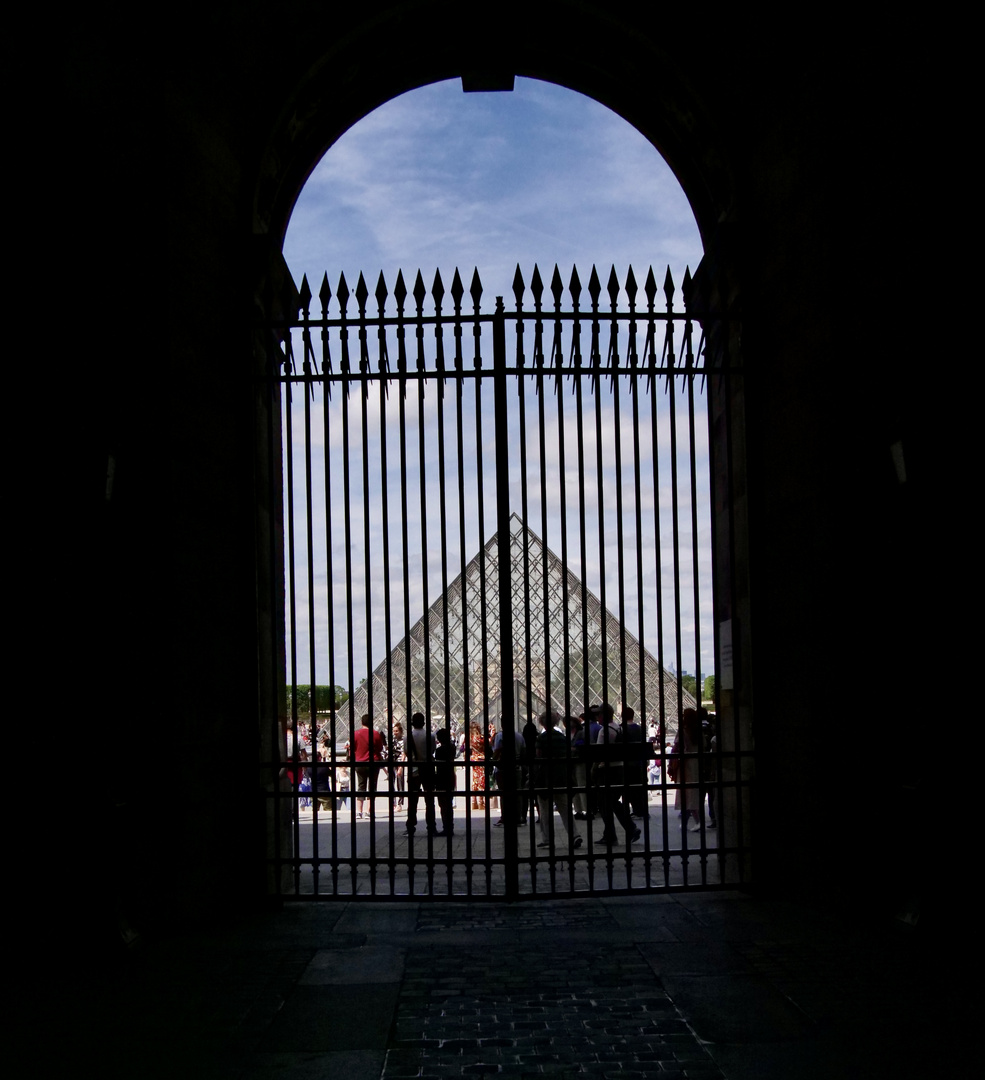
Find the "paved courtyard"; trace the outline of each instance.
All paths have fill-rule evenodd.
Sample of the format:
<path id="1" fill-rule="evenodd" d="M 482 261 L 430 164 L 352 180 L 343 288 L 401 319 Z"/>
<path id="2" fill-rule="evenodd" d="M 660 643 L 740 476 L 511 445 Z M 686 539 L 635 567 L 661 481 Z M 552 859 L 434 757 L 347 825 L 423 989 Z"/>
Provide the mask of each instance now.
<path id="1" fill-rule="evenodd" d="M 506 894 L 507 831 L 498 809 L 473 810 L 469 798 L 460 793 L 455 809 L 453 836 L 428 836 L 422 799 L 414 836 L 407 834 L 407 805 L 392 809 L 385 793 L 377 799 L 378 812 L 360 819 L 351 800 L 333 812 L 301 810 L 292 843 L 302 862 L 295 875 L 288 874 L 284 885 L 288 892 L 375 896 L 406 895 L 486 896 Z M 631 822 L 640 835 L 634 842 L 617 824 L 617 843 L 611 847 L 599 842 L 603 833 L 602 819 L 576 821 L 571 837 L 562 826 L 560 815 L 554 814 L 553 848 L 542 846 L 542 838 L 532 814 L 524 826 L 515 827 L 519 895 L 568 893 L 588 895 L 599 890 L 650 889 L 694 884 L 715 885 L 721 882 L 721 868 L 716 854 L 718 833 L 707 821 L 703 832 L 685 831 L 671 801 L 666 813 L 660 791 L 650 792 L 649 813 Z M 316 855 L 322 862 L 316 867 L 312 861 Z"/>

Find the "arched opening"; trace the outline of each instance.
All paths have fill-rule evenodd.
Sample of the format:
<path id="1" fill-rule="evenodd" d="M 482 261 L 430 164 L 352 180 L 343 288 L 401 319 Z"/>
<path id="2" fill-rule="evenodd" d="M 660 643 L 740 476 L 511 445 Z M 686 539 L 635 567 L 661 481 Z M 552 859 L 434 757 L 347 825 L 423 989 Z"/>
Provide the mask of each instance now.
<path id="1" fill-rule="evenodd" d="M 319 644 L 314 616 L 298 621 L 295 604 L 303 589 L 299 590 L 298 583 L 303 576 L 294 574 L 293 539 L 288 538 L 287 579 L 288 605 L 291 612 L 286 640 L 289 641 L 285 666 L 290 668 L 292 685 L 301 682 L 297 674 L 306 666 L 298 663 L 298 644 L 307 637 L 307 652 L 311 660 L 308 677 L 316 654 L 327 656 L 330 678 L 327 681 L 333 685 L 343 683 L 348 691 L 354 691 L 358 674 L 363 667 L 371 688 L 374 678 L 385 684 L 385 704 L 376 706 L 386 715 L 376 726 L 384 729 L 392 743 L 394 718 L 406 722 L 414 707 L 414 695 L 408 691 L 407 698 L 395 711 L 392 672 L 388 668 L 378 666 L 372 643 L 374 615 L 379 620 L 379 612 L 373 612 L 372 590 L 368 586 L 358 593 L 352 589 L 353 524 L 357 533 L 362 533 L 364 542 L 356 562 L 361 562 L 363 576 L 368 580 L 377 564 L 374 561 L 374 543 L 370 541 L 370 532 L 379 526 L 379 520 L 373 521 L 370 512 L 350 516 L 351 484 L 357 488 L 355 501 L 360 499 L 358 489 L 362 489 L 362 501 L 368 505 L 371 495 L 379 502 L 379 492 L 388 490 L 386 481 L 371 493 L 371 475 L 382 452 L 383 475 L 386 476 L 386 448 L 382 448 L 374 435 L 374 441 L 370 442 L 370 427 L 385 433 L 389 424 L 385 420 L 390 385 L 400 390 L 394 389 L 401 408 L 408 397 L 405 383 L 389 377 L 395 366 L 400 371 L 408 371 L 407 359 L 402 363 L 390 364 L 402 348 L 398 340 L 415 332 L 420 336 L 428 319 L 428 334 L 435 333 L 437 355 L 418 354 L 418 371 L 422 377 L 409 382 L 419 393 L 417 418 L 411 425 L 415 440 L 420 436 L 420 456 L 417 463 L 420 473 L 424 473 L 430 451 L 426 450 L 424 432 L 438 430 L 433 455 L 437 461 L 437 513 L 439 514 L 442 543 L 434 550 L 440 569 L 427 569 L 427 560 L 422 554 L 428 550 L 427 512 L 435 505 L 427 495 L 427 484 L 421 484 L 409 502 L 419 499 L 420 510 L 409 531 L 419 538 L 416 564 L 413 550 L 407 555 L 407 499 L 406 478 L 408 469 L 406 449 L 410 445 L 407 438 L 406 417 L 401 413 L 397 443 L 400 445 L 400 490 L 394 490 L 388 499 L 391 507 L 401 505 L 400 500 L 403 499 L 403 515 L 398 515 L 403 525 L 404 553 L 396 561 L 403 560 L 400 575 L 404 584 L 404 601 L 401 603 L 398 588 L 389 589 L 388 570 L 384 573 L 384 607 L 387 609 L 382 622 L 382 630 L 376 633 L 377 649 L 381 639 L 386 640 L 385 652 L 388 657 L 393 652 L 392 646 L 399 637 L 404 644 L 412 639 L 414 605 L 407 600 L 408 590 L 405 587 L 412 573 L 438 581 L 440 597 L 455 588 L 455 581 L 466 582 L 472 563 L 469 556 L 478 552 L 492 537 L 505 534 L 504 528 L 514 534 L 508 523 L 518 507 L 521 526 L 515 533 L 524 539 L 531 534 L 534 540 L 521 540 L 516 555 L 527 568 L 521 579 L 529 579 L 530 548 L 539 544 L 536 550 L 545 558 L 541 581 L 545 593 L 549 591 L 548 582 L 551 580 L 547 554 L 556 555 L 555 549 L 562 549 L 560 580 L 566 581 L 574 564 L 576 588 L 582 588 L 581 603 L 584 615 L 590 602 L 586 597 L 591 597 L 593 602 L 601 601 L 604 640 L 605 612 L 611 610 L 604 596 L 619 594 L 619 614 L 612 636 L 619 644 L 616 647 L 621 658 L 617 665 L 622 671 L 622 693 L 619 696 L 623 703 L 629 702 L 625 684 L 627 641 L 630 641 L 630 651 L 637 648 L 645 652 L 643 624 L 649 621 L 653 635 L 662 637 L 663 630 L 653 630 L 654 626 L 661 626 L 662 620 L 659 616 L 649 618 L 644 613 L 644 585 L 642 575 L 631 583 L 630 593 L 634 590 L 639 601 L 635 622 L 628 629 L 625 614 L 625 571 L 637 569 L 621 550 L 617 553 L 615 576 L 607 588 L 606 572 L 590 580 L 584 529 L 579 533 L 576 519 L 586 516 L 586 507 L 590 501 L 585 499 L 585 481 L 589 474 L 585 469 L 585 461 L 593 462 L 595 482 L 594 499 L 590 531 L 597 537 L 596 558 L 604 563 L 607 546 L 607 514 L 603 511 L 602 502 L 608 490 L 615 503 L 613 509 L 622 534 L 623 521 L 628 516 L 622 502 L 626 477 L 623 475 L 623 451 L 632 446 L 632 453 L 628 454 L 632 464 L 628 467 L 631 474 L 635 466 L 635 496 L 628 501 L 632 503 L 628 517 L 634 519 L 630 530 L 634 535 L 635 551 L 640 552 L 646 545 L 642 542 L 646 533 L 651 550 L 660 551 L 652 538 L 661 532 L 658 509 L 652 525 L 642 523 L 644 502 L 640 494 L 639 461 L 654 461 L 661 439 L 659 422 L 657 417 L 657 388 L 661 377 L 676 389 L 674 364 L 682 368 L 684 394 L 691 393 L 686 411 L 680 414 L 690 418 L 684 426 L 687 458 L 686 483 L 678 484 L 676 455 L 680 451 L 675 439 L 674 462 L 671 473 L 674 483 L 668 478 L 667 485 L 675 488 L 673 507 L 668 530 L 677 535 L 682 521 L 690 517 L 697 527 L 698 500 L 682 516 L 678 496 L 682 493 L 690 494 L 702 485 L 707 493 L 710 483 L 706 475 L 698 486 L 695 448 L 695 432 L 703 431 L 704 453 L 708 453 L 707 411 L 704 400 L 698 402 L 698 412 L 702 414 L 702 424 L 695 425 L 695 388 L 700 381 L 699 399 L 705 388 L 708 373 L 702 369 L 697 338 L 690 335 L 697 332 L 697 323 L 684 321 L 677 325 L 678 339 L 675 341 L 671 330 L 670 359 L 668 368 L 666 335 L 661 346 L 652 335 L 655 291 L 650 291 L 640 280 L 637 291 L 632 292 L 632 312 L 623 311 L 620 316 L 625 319 L 622 332 L 627 364 L 635 367 L 642 357 L 643 368 L 639 372 L 630 370 L 618 375 L 614 365 L 611 368 L 607 364 L 614 356 L 619 361 L 616 296 L 621 293 L 625 302 L 627 281 L 614 279 L 614 288 L 610 298 L 607 268 L 594 294 L 590 287 L 584 292 L 575 285 L 575 278 L 569 279 L 566 273 L 558 291 L 574 306 L 572 311 L 565 311 L 561 319 L 560 295 L 551 296 L 550 287 L 537 297 L 536 309 L 528 294 L 518 294 L 515 316 L 516 339 L 506 363 L 518 389 L 518 397 L 523 404 L 517 409 L 501 412 L 493 425 L 505 432 L 507 428 L 513 433 L 504 436 L 504 441 L 519 449 L 516 467 L 511 469 L 507 452 L 506 475 L 510 478 L 508 485 L 512 495 L 497 507 L 494 502 L 484 506 L 481 493 L 472 511 L 466 511 L 468 481 L 462 467 L 462 461 L 478 461 L 482 456 L 481 418 L 491 410 L 491 396 L 484 404 L 481 395 L 484 376 L 485 386 L 492 392 L 491 384 L 494 383 L 491 367 L 483 373 L 480 362 L 480 303 L 472 291 L 468 275 L 454 301 L 454 315 L 446 309 L 444 316 L 455 342 L 449 337 L 448 344 L 438 345 L 438 330 L 431 331 L 435 320 L 441 321 L 441 284 L 430 280 L 423 286 L 429 304 L 435 303 L 426 315 L 418 303 L 416 324 L 413 319 L 386 310 L 386 300 L 378 308 L 371 296 L 357 297 L 354 305 L 362 309 L 359 316 L 351 311 L 346 315 L 341 308 L 337 312 L 330 311 L 331 298 L 326 299 L 324 310 L 308 317 L 306 327 L 299 327 L 296 350 L 297 362 L 289 368 L 287 383 L 289 387 L 294 376 L 294 397 L 304 399 L 300 423 L 303 430 L 304 455 L 300 459 L 305 474 L 301 487 L 296 486 L 294 475 L 288 475 L 284 487 L 287 503 L 287 532 L 306 537 L 301 545 L 308 563 L 325 558 L 328 579 L 332 577 L 332 563 L 343 564 L 345 578 L 340 610 L 335 610 L 334 616 L 328 612 L 323 636 L 330 634 L 329 625 L 349 627 L 349 633 L 342 653 L 346 675 L 342 679 L 336 679 L 334 657 L 339 654 L 331 645 L 325 652 Z M 597 433 L 598 440 L 585 456 L 584 444 L 585 426 L 581 422 L 581 400 L 571 412 L 579 418 L 572 436 L 568 458 L 581 454 L 576 489 L 581 489 L 582 501 L 577 504 L 569 529 L 565 505 L 564 483 L 557 487 L 557 476 L 564 472 L 564 437 L 556 441 L 561 450 L 560 466 L 556 459 L 549 464 L 545 456 L 545 414 L 544 403 L 552 377 L 550 369 L 553 362 L 560 369 L 563 364 L 573 365 L 570 372 L 565 368 L 561 378 L 556 380 L 555 397 L 560 416 L 564 411 L 561 399 L 564 397 L 557 392 L 565 385 L 565 374 L 574 385 L 579 379 L 569 377 L 584 365 L 588 383 L 593 381 L 597 389 L 601 372 L 607 372 L 610 378 L 609 398 L 604 407 L 598 394 L 591 435 Z M 468 659 L 453 679 L 450 674 L 449 650 L 446 649 L 433 673 L 433 681 L 440 686 L 443 681 L 446 695 L 434 694 L 428 689 L 419 705 L 426 707 L 430 717 L 436 699 L 441 696 L 441 709 L 439 711 L 442 722 L 451 720 L 447 690 L 457 680 L 473 687 L 482 686 L 482 703 L 477 698 L 471 702 L 487 726 L 491 715 L 489 704 L 491 698 L 504 698 L 501 685 L 490 694 L 489 672 L 483 663 L 478 668 L 471 667 Z M 463 369 L 461 345 L 464 336 L 466 353 L 471 363 L 468 336 L 475 333 L 475 371 L 481 372 L 470 384 L 474 388 L 474 400 L 470 405 L 475 428 L 467 428 L 463 420 L 460 382 L 458 385 L 457 420 L 451 420 L 451 431 L 447 445 L 443 442 L 447 420 L 438 416 L 435 427 L 435 413 L 446 408 L 454 415 L 454 404 L 443 406 L 444 394 L 438 391 L 438 386 L 445 386 L 445 376 Z M 360 449 L 363 462 L 373 461 L 373 469 L 365 465 L 353 469 L 349 461 L 343 460 L 340 471 L 332 481 L 331 467 L 326 466 L 325 472 L 314 477 L 314 489 L 324 492 L 312 499 L 311 456 L 307 447 L 320 444 L 326 447 L 330 442 L 329 427 L 345 429 L 344 442 L 353 449 Z M 673 849 L 679 852 L 683 846 L 683 856 L 673 856 L 680 859 L 682 882 L 670 873 L 670 844 L 668 841 L 668 820 L 664 815 L 660 829 L 662 842 L 656 862 L 663 869 L 656 875 L 656 884 L 694 883 L 696 880 L 707 884 L 736 877 L 714 874 L 709 877 L 707 871 L 707 857 L 709 848 L 703 824 L 701 841 L 702 870 L 688 881 L 687 850 L 689 849 L 686 831 L 682 844 Z M 333 514 L 329 509 L 333 490 L 344 489 L 343 538 L 337 556 L 333 556 L 333 541 L 330 538 L 323 554 L 311 539 L 311 521 L 319 516 L 325 521 L 331 521 Z M 590 665 L 585 660 L 588 638 L 583 635 L 580 646 L 582 654 L 580 670 L 582 685 L 577 687 L 578 679 L 561 679 L 563 701 L 558 702 L 564 712 L 574 711 L 576 703 L 584 708 L 590 695 L 588 669 Z M 675 563 L 672 607 L 676 608 L 670 633 L 676 639 L 675 663 L 668 666 L 677 673 L 681 672 L 681 597 L 689 592 L 686 584 L 682 590 L 678 552 L 669 557 Z M 340 863 L 352 869 L 358 845 L 354 804 L 350 804 L 348 848 L 340 854 L 339 849 L 333 846 L 333 854 L 326 860 L 331 866 L 333 888 L 337 885 Z M 579 303 L 589 316 L 594 308 L 595 318 L 584 319 L 584 357 L 577 355 L 579 346 L 571 340 L 562 336 L 552 340 L 550 328 L 542 337 L 543 323 L 551 324 L 552 319 L 560 327 L 563 323 L 582 330 L 578 317 Z M 553 700 L 553 693 L 531 692 L 531 650 L 522 648 L 523 659 L 519 666 L 527 666 L 519 679 L 506 679 L 505 676 L 499 681 L 527 687 L 527 700 Z M 427 891 L 434 888 L 434 867 L 442 857 L 430 842 L 426 853 L 419 857 L 427 866 L 421 866 Z M 350 367 L 333 370 L 328 343 L 333 333 L 337 334 L 337 350 L 352 349 Z M 313 392 L 313 383 L 319 381 L 318 372 L 327 385 L 330 371 L 333 379 L 341 380 L 341 393 L 337 395 L 337 403 L 329 407 L 330 395 Z M 285 411 L 278 419 L 283 423 L 288 460 L 294 452 L 296 438 L 294 415 Z M 300 876 L 297 816 L 291 815 L 295 832 L 291 855 L 294 887 L 297 890 Z M 391 812 L 388 813 L 389 833 L 378 839 L 393 849 L 395 815 L 392 812 L 396 796 L 393 793 L 385 800 Z M 524 330 L 526 323 L 528 354 L 533 362 L 530 369 L 531 391 L 524 395 L 523 387 L 525 376 L 520 370 L 524 366 Z M 378 343 L 375 351 L 369 347 L 368 340 L 376 330 L 370 329 L 370 322 L 362 321 L 368 300 L 369 309 L 377 314 Z M 365 612 L 363 641 L 355 641 L 351 632 L 356 609 Z M 393 565 L 388 541 L 375 540 L 375 554 L 383 559 L 385 566 Z M 666 714 L 662 704 L 646 718 L 652 719 L 658 730 L 665 730 Z M 626 423 L 628 432 L 625 442 L 618 435 L 607 449 L 603 447 L 603 432 L 619 432 Z M 625 378 L 623 393 L 627 410 L 632 409 L 632 422 L 620 418 L 619 387 Z M 693 595 L 697 604 L 698 541 L 694 537 L 692 546 L 695 567 Z M 644 294 L 649 300 L 650 336 L 635 323 L 637 314 L 642 324 L 646 321 Z M 568 534 L 579 536 L 578 556 L 569 558 Z M 311 417 L 320 412 L 324 420 L 320 437 L 316 430 L 312 439 Z M 449 479 L 448 487 L 459 490 L 447 521 L 446 512 L 450 502 L 444 482 Z M 661 799 L 665 806 L 668 804 L 668 776 L 665 768 L 661 782 Z M 490 862 L 495 859 L 491 848 L 487 852 L 485 865 L 488 891 L 495 891 L 490 884 Z M 676 695 L 675 727 L 677 714 L 686 702 L 678 686 L 668 696 Z M 531 428 L 536 432 L 531 449 L 525 445 L 529 415 L 534 417 Z M 706 529 L 706 548 L 700 555 L 710 567 L 712 541 Z M 659 494 L 660 480 L 653 473 L 653 501 L 658 507 L 662 496 Z M 411 845 L 410 854 L 399 856 L 399 866 L 403 868 L 409 859 L 412 875 L 415 856 Z M 646 379 L 653 390 L 652 399 L 643 399 L 640 389 Z M 378 409 L 371 425 L 367 420 L 368 401 L 375 399 L 374 407 Z M 333 845 L 337 842 L 338 815 L 333 813 L 331 820 Z M 314 595 L 315 575 L 311 569 L 308 570 L 308 596 Z M 420 615 L 434 609 L 425 590 Z M 328 283 L 337 304 L 339 291 L 347 290 L 344 282 L 339 290 L 335 282 Z M 444 641 L 448 642 L 448 604 L 444 605 Z M 451 870 L 452 856 L 446 855 L 449 889 L 454 878 Z M 660 592 L 660 556 L 655 559 L 657 584 L 653 587 Z M 603 684 L 599 692 L 603 698 L 610 696 L 605 690 L 605 659 L 602 660 Z M 483 527 L 484 520 L 496 520 L 500 528 L 495 533 L 489 527 Z M 741 802 L 739 787 L 731 788 L 730 797 L 737 804 Z M 399 290 L 394 281 L 386 285 L 387 298 L 393 303 L 391 290 Z M 547 636 L 547 626 L 552 622 L 548 616 L 541 620 L 540 631 Z M 564 668 L 563 650 L 561 656 L 553 657 L 554 668 Z M 535 494 L 533 511 L 527 501 L 531 490 L 540 493 L 540 499 Z M 548 505 L 559 491 L 560 513 L 556 504 L 548 511 Z M 621 887 L 640 887 L 641 878 L 638 875 L 635 883 L 628 880 Z M 367 293 L 372 293 L 378 284 L 373 277 L 367 283 Z M 449 522 L 457 535 L 451 543 L 447 543 Z M 367 697 L 369 713 L 374 711 L 374 694 L 371 692 Z M 338 721 L 346 730 L 342 734 L 351 733 L 351 720 Z M 458 459 L 459 467 L 448 466 L 445 455 Z M 610 858 L 607 888 L 620 887 L 613 884 Z M 406 660 L 408 675 L 412 665 L 405 647 L 401 655 Z M 410 280 L 404 283 L 407 294 L 414 295 L 414 287 Z M 355 659 L 355 653 L 362 653 L 365 641 L 365 664 Z M 323 348 L 318 357 L 319 346 L 312 335 L 321 334 Z M 369 841 L 372 858 L 376 858 L 376 839 Z M 455 296 L 455 286 L 445 281 L 443 288 Z M 676 325 L 669 317 L 661 324 L 665 330 Z M 359 370 L 367 377 L 351 379 L 348 374 Z M 483 641 L 478 649 L 484 656 L 488 654 L 487 642 Z M 742 875 L 744 851 L 735 864 Z M 402 625 L 403 635 L 391 633 L 391 623 L 398 628 Z M 535 467 L 527 468 L 528 452 L 535 459 Z M 477 620 L 486 629 L 486 614 L 481 612 Z M 644 881 L 647 886 L 654 884 L 648 868 Z M 560 522 L 560 532 L 552 535 L 552 523 Z M 457 643 L 468 653 L 468 647 L 461 643 L 467 634 L 460 635 Z M 298 506 L 302 510 L 298 523 L 300 532 L 294 522 Z M 312 861 L 316 870 L 318 860 L 317 844 Z M 391 594 L 394 600 L 395 616 L 391 621 Z M 333 728 L 333 738 L 330 741 L 335 746 L 339 732 Z M 390 863 L 390 885 L 393 890 L 393 862 Z M 674 417 L 662 421 L 669 426 L 674 427 Z M 381 511 L 385 519 L 387 496 L 383 495 L 384 509 Z M 640 435 L 648 445 L 643 447 L 642 454 L 640 450 Z M 659 663 L 658 670 L 667 671 L 667 663 Z M 352 413 L 350 414 L 350 392 L 357 387 L 351 403 Z M 472 322 L 467 316 L 475 301 Z M 485 829 L 487 838 L 490 837 L 488 815 Z M 397 319 L 384 331 L 384 322 Z M 356 290 L 355 282 L 347 283 L 350 291 Z M 352 892 L 356 891 L 355 874 L 353 872 Z M 355 442 L 351 442 L 352 430 L 357 430 Z M 491 760 L 482 761 L 491 772 Z M 552 863 L 551 890 L 555 888 Z M 371 884 L 370 891 L 377 893 L 377 884 Z M 703 634 L 706 642 L 715 632 Z M 695 637 L 700 641 L 702 633 L 696 629 Z M 697 627 L 701 620 L 695 615 L 694 626 Z M 442 349 L 445 351 L 447 361 L 440 358 Z M 645 670 L 645 664 L 637 664 L 639 671 Z M 457 711 L 462 711 L 460 693 Z M 594 364 L 596 375 L 588 374 Z M 296 700 L 292 705 L 297 720 Z M 380 377 L 372 379 L 370 373 L 375 372 Z M 468 707 L 465 710 L 465 722 L 468 722 Z M 532 522 L 540 528 L 531 531 Z M 274 700 L 280 699 L 280 694 L 275 691 Z M 606 853 L 602 851 L 597 855 L 600 860 Z M 590 881 L 589 888 L 600 887 Z M 599 326 L 604 323 L 607 329 L 603 332 Z M 433 389 L 424 390 L 430 381 Z M 534 410 L 531 414 L 524 411 L 529 407 Z M 338 415 L 332 415 L 332 410 L 338 408 Z M 589 866 L 594 853 L 586 860 Z M 695 774 L 695 791 L 697 790 L 697 774 Z M 608 652 L 603 644 L 603 657 Z M 408 295 L 408 311 L 412 303 Z M 713 606 L 709 597 L 707 607 Z M 317 813 L 314 815 L 317 832 Z M 674 401 L 674 393 L 667 395 Z M 322 498 L 322 506 L 315 506 Z M 317 283 L 312 283 L 312 288 L 317 289 Z M 685 367 L 690 367 L 690 372 L 684 372 Z M 491 757 L 491 746 L 486 747 Z M 468 893 L 473 895 L 470 883 Z M 462 771 L 468 776 L 469 768 Z M 423 296 L 414 298 L 422 302 Z M 572 878 L 572 891 L 576 891 Z M 464 697 L 470 696 L 467 688 Z M 369 338 L 364 333 L 369 329 Z M 527 631 L 529 647 L 529 625 Z"/>

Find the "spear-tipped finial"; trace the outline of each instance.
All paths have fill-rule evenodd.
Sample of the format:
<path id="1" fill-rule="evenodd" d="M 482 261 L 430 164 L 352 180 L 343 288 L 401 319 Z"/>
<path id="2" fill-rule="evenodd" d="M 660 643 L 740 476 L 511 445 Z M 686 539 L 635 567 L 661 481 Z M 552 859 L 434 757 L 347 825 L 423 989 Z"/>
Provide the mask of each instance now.
<path id="1" fill-rule="evenodd" d="M 554 297 L 556 307 L 560 308 L 561 299 L 563 292 L 563 283 L 556 263 L 552 277 L 551 286 L 551 290 Z"/>
<path id="2" fill-rule="evenodd" d="M 516 268 L 512 287 L 517 307 L 518 308 L 522 307 L 522 298 L 525 290 L 525 286 L 520 267 L 518 262 Z"/>
<path id="3" fill-rule="evenodd" d="M 615 308 L 617 302 L 620 286 L 614 265 L 612 265 L 607 285 L 607 289 L 610 299 L 611 306 Z"/>
<path id="4" fill-rule="evenodd" d="M 356 287 L 355 294 L 360 311 L 364 311 L 367 298 L 369 294 L 367 286 L 362 272 L 360 272 L 359 279 Z"/>
<path id="5" fill-rule="evenodd" d="M 531 290 L 536 304 L 539 308 L 541 302 L 544 288 L 542 278 L 540 274 L 538 265 L 535 263 L 531 281 Z"/>
<path id="6" fill-rule="evenodd" d="M 588 290 L 592 300 L 593 307 L 597 307 L 599 298 L 601 291 L 601 285 L 595 265 L 593 263 L 592 271 L 589 282 Z"/>
<path id="7" fill-rule="evenodd" d="M 652 309 L 655 297 L 658 289 L 652 267 L 652 264 L 649 268 L 644 288 L 648 303 Z"/>
<path id="8" fill-rule="evenodd" d="M 458 268 L 456 267 L 453 278 L 452 286 L 450 290 L 457 310 L 461 305 L 461 301 L 465 291 Z"/>
<path id="9" fill-rule="evenodd" d="M 675 292 L 675 287 L 669 265 L 668 265 L 663 286 L 665 294 L 670 302 L 672 299 Z"/>
<path id="10" fill-rule="evenodd" d="M 631 308 L 635 307 L 635 302 L 638 288 L 634 273 L 630 264 L 627 275 L 625 287 Z"/>

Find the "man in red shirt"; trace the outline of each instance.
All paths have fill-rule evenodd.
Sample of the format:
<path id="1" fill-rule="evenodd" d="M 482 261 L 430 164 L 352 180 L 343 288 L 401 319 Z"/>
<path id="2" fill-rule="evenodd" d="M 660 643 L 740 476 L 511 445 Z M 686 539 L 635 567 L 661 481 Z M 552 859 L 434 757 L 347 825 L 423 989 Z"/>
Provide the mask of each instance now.
<path id="1" fill-rule="evenodd" d="M 361 716 L 361 727 L 356 731 L 353 739 L 355 766 L 357 781 L 357 818 L 370 817 L 375 811 L 375 801 L 372 797 L 376 790 L 378 778 L 384 756 L 385 740 L 382 732 L 373 728 L 369 714 Z M 368 813 L 364 813 L 367 790 L 370 796 L 370 808 Z"/>

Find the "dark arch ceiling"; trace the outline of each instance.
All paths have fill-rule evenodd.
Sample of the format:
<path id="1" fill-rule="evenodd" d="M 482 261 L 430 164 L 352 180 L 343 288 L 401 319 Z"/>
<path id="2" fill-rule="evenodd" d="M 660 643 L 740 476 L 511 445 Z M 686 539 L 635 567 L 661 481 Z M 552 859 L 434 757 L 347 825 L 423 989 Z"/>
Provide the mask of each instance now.
<path id="1" fill-rule="evenodd" d="M 590 96 L 617 112 L 649 139 L 667 160 L 687 195 L 706 244 L 711 228 L 731 212 L 732 186 L 716 128 L 700 106 L 700 95 L 694 77 L 673 59 L 684 51 L 693 66 L 695 53 L 677 38 L 660 45 L 638 25 L 652 20 L 619 21 L 597 3 L 539 5 L 535 16 L 525 16 L 522 22 L 510 21 L 511 4 L 498 5 L 496 18 L 485 23 L 462 15 L 460 7 L 433 1 L 375 6 L 372 16 L 354 17 L 302 69 L 272 132 L 260 165 L 254 205 L 254 230 L 281 243 L 295 201 L 312 169 L 336 139 L 369 112 L 397 95 L 435 81 L 461 77 L 494 83 L 514 75 L 550 81 Z"/>

